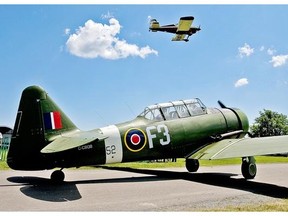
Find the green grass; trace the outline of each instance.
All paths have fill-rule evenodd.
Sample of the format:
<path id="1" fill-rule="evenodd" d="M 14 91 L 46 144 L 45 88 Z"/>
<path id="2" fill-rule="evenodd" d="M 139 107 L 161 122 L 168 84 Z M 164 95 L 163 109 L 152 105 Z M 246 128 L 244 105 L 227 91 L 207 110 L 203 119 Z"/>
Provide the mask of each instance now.
<path id="1" fill-rule="evenodd" d="M 288 212 L 288 199 L 283 199 L 285 200 L 281 200 L 269 203 L 255 204 L 248 205 L 230 206 L 226 206 L 218 208 L 210 209 L 201 209 L 197 210 L 197 211 L 222 212 Z M 186 210 L 189 211 L 189 209 Z"/>

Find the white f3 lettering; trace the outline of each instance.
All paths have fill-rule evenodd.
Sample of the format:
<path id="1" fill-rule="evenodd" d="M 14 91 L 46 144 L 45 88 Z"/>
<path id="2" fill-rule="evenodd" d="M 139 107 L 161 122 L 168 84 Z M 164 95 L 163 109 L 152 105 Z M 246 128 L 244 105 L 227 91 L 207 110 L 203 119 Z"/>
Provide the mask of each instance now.
<path id="1" fill-rule="evenodd" d="M 159 141 L 161 145 L 168 145 L 170 142 L 171 141 L 169 131 L 167 126 L 165 125 L 158 125 L 157 127 L 155 126 L 151 126 L 146 128 L 146 132 L 148 137 L 149 147 L 149 148 L 153 148 L 154 146 L 153 139 L 157 137 L 157 135 L 150 132 L 153 130 L 157 130 L 158 135 L 159 134 L 163 134 L 164 137 L 166 137 L 166 139 L 162 139 L 162 137 Z M 163 130 L 165 131 L 162 131 Z"/>

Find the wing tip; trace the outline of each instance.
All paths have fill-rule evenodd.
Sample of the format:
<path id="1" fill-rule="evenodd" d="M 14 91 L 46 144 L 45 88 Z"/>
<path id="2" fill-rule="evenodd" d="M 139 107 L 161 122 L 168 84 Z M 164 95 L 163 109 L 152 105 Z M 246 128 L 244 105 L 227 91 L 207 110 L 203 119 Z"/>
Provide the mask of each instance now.
<path id="1" fill-rule="evenodd" d="M 194 20 L 194 17 L 192 16 L 184 16 L 186 17 L 181 17 L 180 20 Z"/>

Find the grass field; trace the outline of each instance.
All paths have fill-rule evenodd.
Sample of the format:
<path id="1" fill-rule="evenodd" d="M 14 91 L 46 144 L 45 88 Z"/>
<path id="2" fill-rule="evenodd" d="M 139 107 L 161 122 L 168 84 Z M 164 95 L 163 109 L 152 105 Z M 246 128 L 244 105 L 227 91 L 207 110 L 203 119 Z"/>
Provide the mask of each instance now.
<path id="1" fill-rule="evenodd" d="M 196 211 L 204 212 L 206 211 L 213 212 L 288 212 L 288 199 L 284 199 L 286 200 L 282 200 L 276 201 L 272 203 L 264 203 L 257 205 L 248 205 L 230 206 L 226 206 L 218 208 L 212 209 L 200 209 Z M 189 209 L 186 210 L 189 211 Z"/>

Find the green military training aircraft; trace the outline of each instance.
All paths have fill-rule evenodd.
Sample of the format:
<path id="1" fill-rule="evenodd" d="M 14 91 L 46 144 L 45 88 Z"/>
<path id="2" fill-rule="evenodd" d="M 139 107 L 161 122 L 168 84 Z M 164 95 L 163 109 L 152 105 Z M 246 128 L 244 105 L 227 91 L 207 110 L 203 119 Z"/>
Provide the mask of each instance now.
<path id="1" fill-rule="evenodd" d="M 253 156 L 288 152 L 288 136 L 257 138 L 251 138 L 247 135 L 249 126 L 247 117 L 240 109 L 230 108 L 219 102 L 221 108 L 206 108 L 199 99 L 181 100 L 153 105 L 146 107 L 143 112 L 133 120 L 120 124 L 112 125 L 89 131 L 80 131 L 53 101 L 43 89 L 37 86 L 30 86 L 23 91 L 17 115 L 12 138 L 7 158 L 7 162 L 10 168 L 17 170 L 39 170 L 61 168 L 52 173 L 51 179 L 57 181 L 64 181 L 63 168 L 126 162 L 171 158 L 185 158 L 187 170 L 195 173 L 199 167 L 198 159 L 219 159 L 237 157 L 242 157 L 242 174 L 247 179 L 253 179 L 257 171 Z"/>

